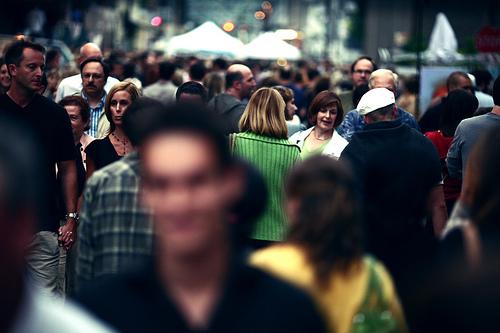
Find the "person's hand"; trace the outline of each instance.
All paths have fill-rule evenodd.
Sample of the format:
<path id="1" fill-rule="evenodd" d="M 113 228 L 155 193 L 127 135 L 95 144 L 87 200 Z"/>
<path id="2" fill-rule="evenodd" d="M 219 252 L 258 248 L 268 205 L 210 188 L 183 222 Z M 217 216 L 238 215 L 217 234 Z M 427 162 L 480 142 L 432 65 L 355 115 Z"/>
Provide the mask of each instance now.
<path id="1" fill-rule="evenodd" d="M 59 235 L 58 239 L 59 245 L 65 249 L 67 251 L 69 251 L 77 240 L 77 237 L 76 224 L 73 218 L 68 218 L 65 226 L 59 228 Z"/>

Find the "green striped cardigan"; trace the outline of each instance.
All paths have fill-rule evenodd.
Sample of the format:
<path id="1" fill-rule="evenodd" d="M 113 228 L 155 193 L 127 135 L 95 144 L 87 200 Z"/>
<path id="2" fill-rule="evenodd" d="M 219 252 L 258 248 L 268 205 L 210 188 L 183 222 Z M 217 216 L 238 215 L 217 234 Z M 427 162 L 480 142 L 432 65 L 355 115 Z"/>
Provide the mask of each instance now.
<path id="1" fill-rule="evenodd" d="M 266 207 L 263 213 L 255 223 L 256 224 L 250 238 L 261 240 L 280 241 L 285 239 L 289 228 L 283 205 L 284 201 L 284 180 L 290 170 L 300 159 L 300 148 L 296 145 L 286 139 L 273 138 L 256 134 L 250 131 L 237 134 L 234 146 L 234 155 L 247 160 L 255 166 L 262 174 L 266 183 L 268 194 Z"/>

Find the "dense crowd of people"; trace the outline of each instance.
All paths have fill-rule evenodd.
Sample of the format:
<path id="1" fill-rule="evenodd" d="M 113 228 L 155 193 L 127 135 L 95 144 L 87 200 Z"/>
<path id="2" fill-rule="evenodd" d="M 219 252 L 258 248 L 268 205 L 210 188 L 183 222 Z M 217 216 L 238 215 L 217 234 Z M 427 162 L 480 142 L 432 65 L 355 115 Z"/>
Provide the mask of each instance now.
<path id="1" fill-rule="evenodd" d="M 139 55 L 101 49 L 91 42 L 80 47 L 77 59 L 79 72 L 61 71 L 56 53 L 28 40 L 16 40 L 5 51 L 0 63 L 0 246 L 1 332 L 147 332 L 155 330 L 181 332 L 386 332 L 495 331 L 499 321 L 492 312 L 499 304 L 497 290 L 499 234 L 496 219 L 500 217 L 500 184 L 494 172 L 500 160 L 496 140 L 500 132 L 500 79 L 483 70 L 450 73 L 443 90 L 421 117 L 418 110 L 418 76 L 401 78 L 389 68 L 379 68 L 372 58 L 361 55 L 348 69 L 304 61 L 280 67 L 259 61 L 231 62 L 221 59 L 206 61 L 195 57 L 169 59 L 150 51 Z"/>

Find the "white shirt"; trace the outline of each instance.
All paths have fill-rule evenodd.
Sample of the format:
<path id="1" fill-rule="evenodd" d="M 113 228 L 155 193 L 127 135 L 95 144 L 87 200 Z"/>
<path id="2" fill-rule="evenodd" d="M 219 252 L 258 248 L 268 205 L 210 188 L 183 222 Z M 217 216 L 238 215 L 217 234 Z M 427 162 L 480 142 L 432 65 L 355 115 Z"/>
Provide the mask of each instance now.
<path id="1" fill-rule="evenodd" d="M 81 74 L 77 74 L 66 78 L 61 81 L 58 87 L 56 95 L 55 101 L 58 102 L 64 97 L 73 95 L 78 94 L 82 91 L 83 87 L 82 81 Z M 104 85 L 104 90 L 108 93 L 112 86 L 120 82 L 120 81 L 113 77 L 108 76 L 107 82 L 105 86 Z"/>

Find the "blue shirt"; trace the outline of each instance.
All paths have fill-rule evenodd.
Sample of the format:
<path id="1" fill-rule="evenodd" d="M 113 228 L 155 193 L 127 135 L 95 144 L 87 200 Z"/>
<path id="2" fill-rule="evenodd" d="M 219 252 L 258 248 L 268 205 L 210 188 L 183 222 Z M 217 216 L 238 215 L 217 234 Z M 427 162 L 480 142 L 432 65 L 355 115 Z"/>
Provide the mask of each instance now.
<path id="1" fill-rule="evenodd" d="M 100 116 L 104 109 L 105 101 L 107 96 L 107 92 L 105 90 L 103 96 L 100 101 L 98 106 L 94 108 L 91 106 L 86 96 L 85 95 L 83 89 L 81 93 L 81 94 L 84 99 L 86 100 L 89 105 L 90 109 L 90 128 L 87 132 L 87 134 L 95 138 L 97 138 L 98 125 Z"/>
<path id="2" fill-rule="evenodd" d="M 356 109 L 355 109 L 348 112 L 344 118 L 341 124 L 342 130 L 339 134 L 348 141 L 350 141 L 353 134 L 359 131 L 367 124 L 363 116 L 358 113 Z M 398 119 L 401 119 L 401 122 L 408 124 L 412 128 L 416 129 L 417 131 L 422 132 L 417 122 L 413 116 L 409 113 L 398 107 L 397 106 L 398 111 L 397 116 Z"/>

